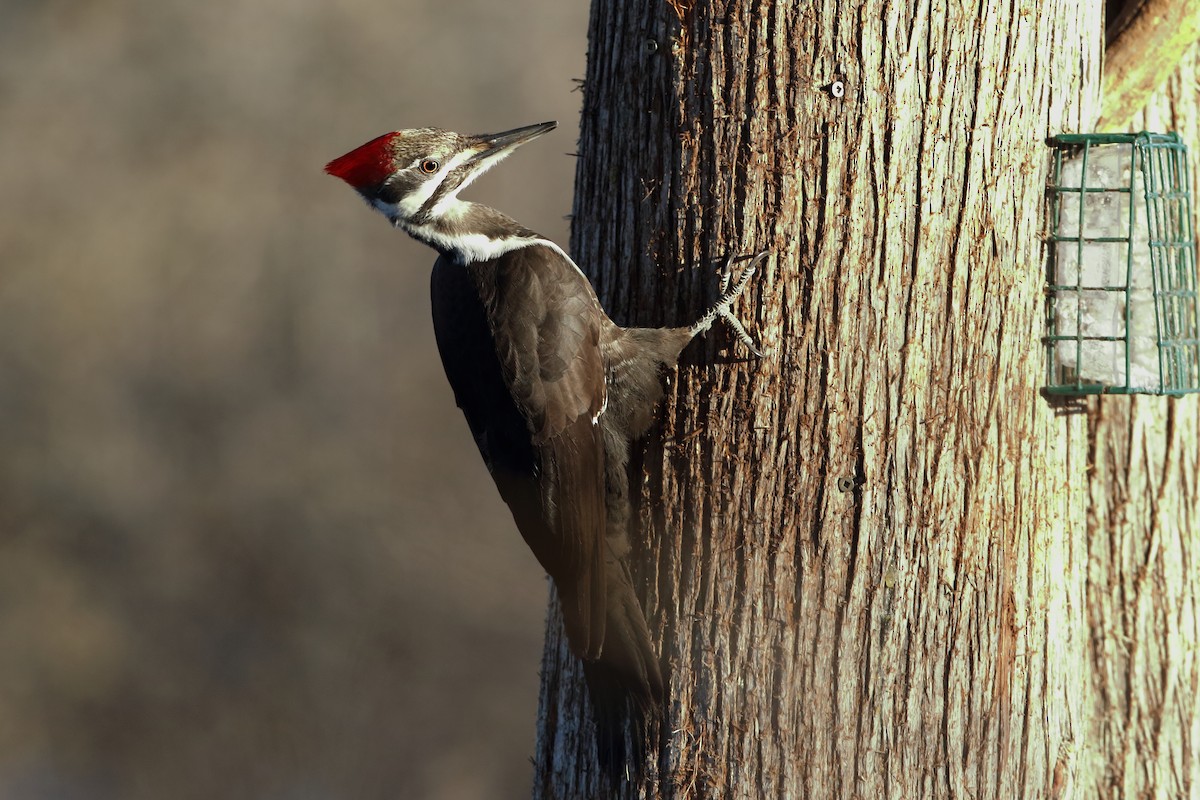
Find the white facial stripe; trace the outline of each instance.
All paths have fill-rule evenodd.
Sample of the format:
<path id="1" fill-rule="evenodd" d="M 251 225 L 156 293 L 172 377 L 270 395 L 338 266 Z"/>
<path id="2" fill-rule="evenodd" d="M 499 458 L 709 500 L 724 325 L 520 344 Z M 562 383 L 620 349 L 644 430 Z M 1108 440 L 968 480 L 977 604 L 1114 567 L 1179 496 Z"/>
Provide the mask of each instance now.
<path id="1" fill-rule="evenodd" d="M 515 147 L 509 147 L 494 154 L 478 162 L 478 164 L 456 189 L 449 193 L 435 204 L 429 212 L 435 217 L 441 217 L 447 213 L 459 203 L 458 194 L 477 178 L 511 154 Z"/>
<path id="2" fill-rule="evenodd" d="M 506 158 L 516 149 L 513 145 L 507 148 L 491 155 L 479 162 L 479 166 L 474 169 L 460 185 L 455 194 L 467 186 L 481 175 Z"/>
<path id="3" fill-rule="evenodd" d="M 433 216 L 438 219 L 445 220 L 455 220 L 459 219 L 471 208 L 473 204 L 453 197 L 448 199 L 443 199 L 436 204 L 433 211 Z"/>
<path id="4" fill-rule="evenodd" d="M 395 204 L 394 209 L 407 218 L 416 214 L 441 185 L 452 171 L 459 166 L 471 156 L 472 152 L 460 152 L 443 165 L 437 174 L 422 184 L 413 192 L 401 199 L 399 203 Z M 389 214 L 381 205 L 375 204 L 383 213 Z M 392 204 L 382 204 L 388 206 Z"/>

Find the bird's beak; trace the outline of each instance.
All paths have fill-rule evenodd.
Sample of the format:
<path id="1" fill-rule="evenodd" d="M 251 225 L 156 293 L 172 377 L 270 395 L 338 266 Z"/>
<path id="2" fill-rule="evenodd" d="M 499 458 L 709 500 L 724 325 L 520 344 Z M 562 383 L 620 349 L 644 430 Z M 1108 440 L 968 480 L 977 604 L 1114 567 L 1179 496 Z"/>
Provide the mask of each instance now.
<path id="1" fill-rule="evenodd" d="M 519 146 L 557 127 L 555 120 L 495 134 L 487 134 L 474 137 L 474 152 L 465 162 L 466 170 L 457 186 L 453 187 L 449 197 L 453 197 L 477 178 L 509 155 Z"/>
<path id="2" fill-rule="evenodd" d="M 496 156 L 502 156 L 507 155 L 521 145 L 537 137 L 554 129 L 557 125 L 557 121 L 549 121 L 494 134 L 486 134 L 479 137 L 484 148 L 472 159 L 476 161 L 489 160 Z"/>

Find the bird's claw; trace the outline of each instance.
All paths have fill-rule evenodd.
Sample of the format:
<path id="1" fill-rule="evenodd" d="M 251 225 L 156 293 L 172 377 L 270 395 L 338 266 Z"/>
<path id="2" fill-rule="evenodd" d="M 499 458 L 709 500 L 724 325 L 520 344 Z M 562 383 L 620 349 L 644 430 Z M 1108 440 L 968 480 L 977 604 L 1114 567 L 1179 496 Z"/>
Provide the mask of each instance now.
<path id="1" fill-rule="evenodd" d="M 760 263 L 770 255 L 770 251 L 765 250 L 756 254 L 736 256 L 729 254 L 723 267 L 720 285 L 721 297 L 710 312 L 725 321 L 737 338 L 757 357 L 761 358 L 765 355 L 757 346 L 741 322 L 731 311 L 732 304 L 745 289 Z M 751 261 L 743 270 L 737 281 L 730 286 L 733 274 L 732 265 L 737 262 L 746 260 Z"/>

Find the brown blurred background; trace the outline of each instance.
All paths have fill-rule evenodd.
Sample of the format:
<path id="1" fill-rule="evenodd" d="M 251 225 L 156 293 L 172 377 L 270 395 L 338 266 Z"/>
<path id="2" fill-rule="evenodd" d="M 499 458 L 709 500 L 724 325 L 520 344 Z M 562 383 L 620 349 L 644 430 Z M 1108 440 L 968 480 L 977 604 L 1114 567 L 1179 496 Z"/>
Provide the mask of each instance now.
<path id="1" fill-rule="evenodd" d="M 31 798 L 485 798 L 527 795 L 546 584 L 493 489 L 446 385 L 432 338 L 427 292 L 432 253 L 409 241 L 320 168 L 328 160 L 394 127 L 434 125 L 478 133 L 557 118 L 562 128 L 509 160 L 468 193 L 566 243 L 579 96 L 571 91 L 584 69 L 586 4 L 545 0 L 185 2 L 181 0 L 9 0 L 0 4 L 0 679 L 0 798 Z"/>

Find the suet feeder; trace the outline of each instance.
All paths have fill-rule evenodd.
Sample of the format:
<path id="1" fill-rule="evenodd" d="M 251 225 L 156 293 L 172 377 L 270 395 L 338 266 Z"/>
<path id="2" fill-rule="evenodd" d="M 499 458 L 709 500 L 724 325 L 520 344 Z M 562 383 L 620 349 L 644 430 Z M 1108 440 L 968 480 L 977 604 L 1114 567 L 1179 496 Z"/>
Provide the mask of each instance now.
<path id="1" fill-rule="evenodd" d="M 1054 155 L 1050 200 L 1050 226 L 1047 282 L 1046 393 L 1053 395 L 1128 394 L 1176 395 L 1200 391 L 1200 333 L 1198 329 L 1196 254 L 1187 150 L 1177 134 L 1063 134 L 1050 140 Z"/>

